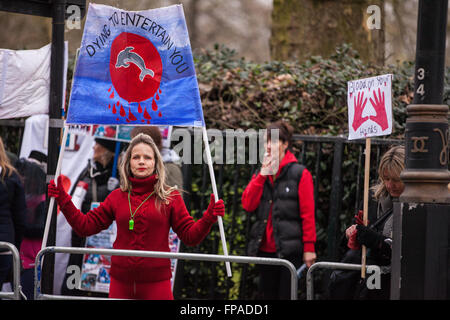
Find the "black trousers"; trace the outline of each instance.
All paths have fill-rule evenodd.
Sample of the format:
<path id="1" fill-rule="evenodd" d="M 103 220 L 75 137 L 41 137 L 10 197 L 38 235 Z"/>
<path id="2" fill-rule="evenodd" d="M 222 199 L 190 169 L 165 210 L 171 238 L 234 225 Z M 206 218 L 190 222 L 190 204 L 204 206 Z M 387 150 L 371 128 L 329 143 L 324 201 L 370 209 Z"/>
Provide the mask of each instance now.
<path id="1" fill-rule="evenodd" d="M 271 265 L 265 265 L 259 264 L 256 266 L 259 273 L 259 283 L 260 299 L 265 300 L 289 300 L 291 297 L 291 273 L 285 266 Z M 297 268 L 301 265 L 302 259 L 302 253 L 299 253 L 299 255 L 286 258 L 288 260 Z M 278 258 L 276 253 L 270 253 L 259 251 L 258 253 L 258 257 L 271 258 Z"/>
<path id="2" fill-rule="evenodd" d="M 3 284 L 8 282 L 11 281 L 12 269 L 13 264 L 12 255 L 0 255 L 0 291 L 3 285 Z M 0 300 L 2 300 L 1 297 Z"/>
<path id="3" fill-rule="evenodd" d="M 27 300 L 34 300 L 34 268 L 29 268 L 29 269 L 22 270 L 20 282 L 21 280 L 22 291 L 25 295 L 27 298 Z"/>

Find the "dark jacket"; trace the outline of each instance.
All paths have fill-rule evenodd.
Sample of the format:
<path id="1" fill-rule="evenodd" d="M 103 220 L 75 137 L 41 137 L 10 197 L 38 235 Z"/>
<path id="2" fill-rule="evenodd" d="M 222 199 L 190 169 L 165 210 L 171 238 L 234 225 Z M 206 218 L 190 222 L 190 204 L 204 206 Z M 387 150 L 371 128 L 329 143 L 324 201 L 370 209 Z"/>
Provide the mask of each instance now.
<path id="1" fill-rule="evenodd" d="M 107 184 L 108 180 L 112 175 L 112 169 L 113 165 L 112 160 L 105 168 L 98 163 L 96 163 L 95 166 L 90 163 L 88 165 L 82 172 L 76 182 L 75 186 L 80 181 L 86 182 L 89 186 L 84 200 L 81 209 L 82 213 L 87 213 L 91 209 L 90 207 L 92 202 L 100 202 L 104 201 L 110 192 L 107 188 Z M 72 194 L 75 189 L 74 187 Z"/>
<path id="2" fill-rule="evenodd" d="M 11 177 L 6 174 L 3 180 L 0 175 L 0 241 L 8 242 L 14 244 L 19 250 L 23 236 L 25 224 L 26 206 L 24 189 L 21 181 L 19 177 L 16 173 L 12 173 Z"/>
<path id="3" fill-rule="evenodd" d="M 390 274 L 391 252 L 390 246 L 385 243 L 380 247 L 367 247 L 367 254 L 366 265 L 378 265 L 381 269 L 381 290 L 368 290 L 364 283 L 360 284 L 360 271 L 335 270 L 331 273 L 330 280 L 328 284 L 328 298 L 333 300 L 336 299 L 385 300 L 389 299 L 390 295 Z M 387 238 L 392 238 L 393 200 L 390 196 L 380 198 L 378 201 L 374 200 L 372 194 L 369 199 L 369 228 L 379 234 Z M 342 263 L 361 264 L 361 249 L 357 250 L 350 250 L 347 246 L 348 239 L 346 238 L 344 233 L 342 237 L 340 247 L 343 258 L 339 261 Z"/>
<path id="4" fill-rule="evenodd" d="M 272 218 L 275 242 L 277 250 L 277 256 L 281 258 L 290 257 L 294 255 L 300 255 L 303 250 L 302 237 L 302 223 L 299 214 L 298 186 L 305 166 L 292 162 L 283 167 L 281 173 L 274 182 L 273 187 L 268 178 L 266 181 L 260 203 L 256 211 L 257 221 L 252 227 L 250 234 L 250 240 L 248 246 L 248 254 L 252 256 L 256 256 L 265 231 L 270 209 L 273 202 L 272 214 Z"/>
<path id="5" fill-rule="evenodd" d="M 393 206 L 393 199 L 389 196 L 381 197 L 377 203 L 377 207 L 376 211 L 377 215 L 377 220 L 370 224 L 372 230 L 385 237 L 392 239 Z M 380 248 L 369 248 L 367 253 L 368 259 L 381 266 L 390 266 L 391 256 L 391 249 L 389 245 L 384 245 Z M 390 273 L 390 267 L 386 267 L 388 268 L 384 268 L 385 273 Z"/>
<path id="6" fill-rule="evenodd" d="M 106 168 L 105 168 L 98 163 L 96 163 L 94 167 L 90 161 L 87 166 L 81 173 L 76 181 L 74 185 L 75 187 L 79 181 L 85 181 L 88 185 L 88 189 L 85 197 L 83 202 L 81 206 L 81 211 L 86 214 L 91 208 L 91 202 L 103 202 L 109 194 L 110 192 L 107 188 L 107 184 L 108 180 L 112 175 L 112 165 L 113 167 L 112 160 Z M 72 232 L 72 247 L 84 247 L 85 243 L 85 238 L 81 238 L 74 232 Z M 72 197 L 76 188 L 74 187 L 72 190 Z"/>
<path id="7" fill-rule="evenodd" d="M 16 163 L 16 168 L 24 180 L 24 188 L 26 203 L 26 212 L 24 236 L 31 239 L 39 239 L 43 237 L 45 226 L 47 213 L 46 202 L 46 174 L 42 168 L 39 165 L 24 158 L 20 158 Z"/>

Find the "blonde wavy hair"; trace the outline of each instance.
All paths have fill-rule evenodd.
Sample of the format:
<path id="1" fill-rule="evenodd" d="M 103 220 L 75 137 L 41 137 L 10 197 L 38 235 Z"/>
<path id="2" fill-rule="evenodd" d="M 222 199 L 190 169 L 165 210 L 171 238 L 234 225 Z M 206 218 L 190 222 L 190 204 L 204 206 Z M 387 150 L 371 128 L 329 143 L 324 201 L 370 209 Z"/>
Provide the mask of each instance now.
<path id="1" fill-rule="evenodd" d="M 131 154 L 134 147 L 139 144 L 142 143 L 149 145 L 153 149 L 155 160 L 155 170 L 154 174 L 156 174 L 158 178 L 154 188 L 158 203 L 170 201 L 170 196 L 173 191 L 178 189 L 171 187 L 166 184 L 166 176 L 165 167 L 160 153 L 157 146 L 149 135 L 142 133 L 140 133 L 132 139 L 125 153 L 121 159 L 119 164 L 120 184 L 120 189 L 125 192 L 131 191 L 133 187 L 128 177 L 132 176 L 130 164 Z"/>
<path id="2" fill-rule="evenodd" d="M 375 200 L 378 200 L 382 197 L 388 196 L 389 194 L 387 190 L 383 179 L 385 172 L 388 172 L 391 177 L 395 177 L 399 179 L 401 173 L 405 167 L 404 163 L 405 159 L 405 150 L 404 146 L 394 146 L 389 149 L 382 157 L 378 169 L 378 183 L 370 188 L 373 192 Z"/>
<path id="3" fill-rule="evenodd" d="M 0 138 L 0 166 L 2 170 L 1 171 L 1 177 L 2 181 L 5 177 L 5 176 L 10 177 L 13 173 L 13 172 L 17 173 L 17 171 L 11 164 L 5 150 L 3 142 L 1 136 Z"/>

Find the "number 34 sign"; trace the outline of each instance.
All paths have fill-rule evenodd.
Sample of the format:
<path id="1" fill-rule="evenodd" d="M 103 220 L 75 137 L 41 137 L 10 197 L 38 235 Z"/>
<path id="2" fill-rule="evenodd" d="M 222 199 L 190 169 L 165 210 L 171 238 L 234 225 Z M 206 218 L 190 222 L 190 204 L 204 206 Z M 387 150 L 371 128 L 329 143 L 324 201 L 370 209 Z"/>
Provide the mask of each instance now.
<path id="1" fill-rule="evenodd" d="M 391 91 L 392 83 L 392 74 L 379 76 L 351 81 L 348 82 L 348 93 L 347 91 L 348 110 L 349 140 L 366 138 L 376 136 L 388 135 L 392 133 L 393 120 L 392 111 L 392 95 Z"/>

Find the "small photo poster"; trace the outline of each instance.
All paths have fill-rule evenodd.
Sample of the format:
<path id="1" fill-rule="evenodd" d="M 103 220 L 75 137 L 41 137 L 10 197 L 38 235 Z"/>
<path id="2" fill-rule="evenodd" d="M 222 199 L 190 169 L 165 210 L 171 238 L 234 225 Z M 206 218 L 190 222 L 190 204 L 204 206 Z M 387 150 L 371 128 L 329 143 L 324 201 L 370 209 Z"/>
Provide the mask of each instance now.
<path id="1" fill-rule="evenodd" d="M 83 255 L 83 262 L 81 272 L 81 281 L 79 289 L 87 291 L 108 293 L 109 291 L 110 279 L 111 255 L 88 254 Z M 117 228 L 115 220 L 108 228 L 95 235 L 90 236 L 86 238 L 86 248 L 105 249 L 112 249 L 117 233 Z M 97 202 L 91 203 L 91 210 L 101 204 Z"/>

